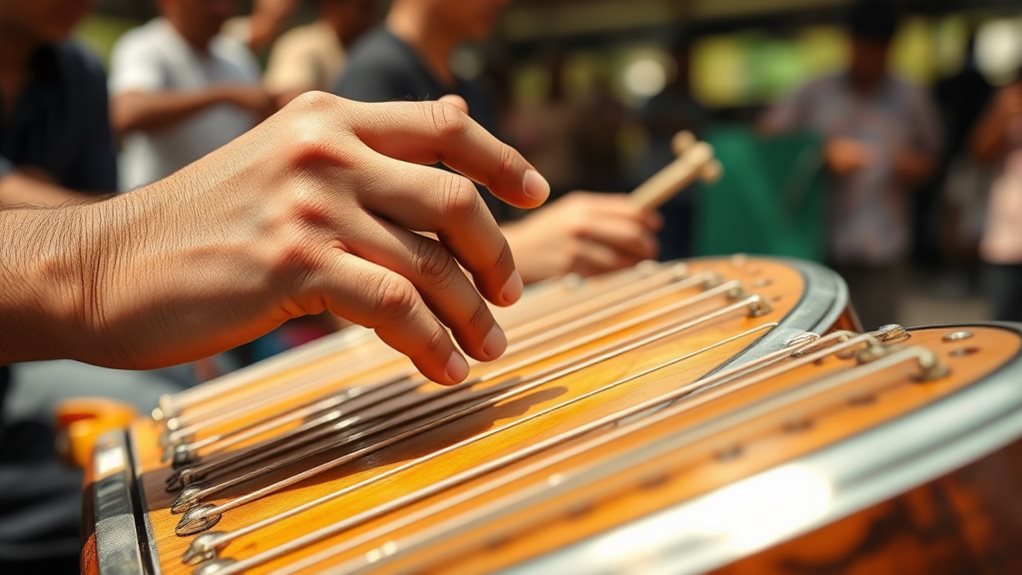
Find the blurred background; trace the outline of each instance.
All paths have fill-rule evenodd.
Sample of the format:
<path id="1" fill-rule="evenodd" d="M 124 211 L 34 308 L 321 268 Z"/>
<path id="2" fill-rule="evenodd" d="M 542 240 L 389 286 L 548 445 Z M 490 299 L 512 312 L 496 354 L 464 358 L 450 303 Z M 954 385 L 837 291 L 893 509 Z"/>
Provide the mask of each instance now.
<path id="1" fill-rule="evenodd" d="M 453 67 L 460 76 L 481 81 L 499 104 L 498 133 L 523 151 L 553 182 L 555 189 L 629 190 L 670 160 L 669 136 L 686 128 L 715 145 L 726 169 L 725 179 L 711 188 L 689 191 L 667 208 L 669 224 L 661 236 L 663 259 L 741 251 L 799 256 L 829 263 L 827 207 L 828 171 L 822 156 L 827 134 L 767 138 L 760 123 L 771 107 L 815 79 L 839 73 L 850 65 L 852 47 L 845 0 L 521 0 L 508 4 L 490 41 L 458 50 Z M 970 151 L 970 137 L 997 90 L 1016 81 L 1022 60 L 1022 7 L 1009 0 L 947 0 L 899 2 L 897 27 L 886 56 L 892 74 L 921 89 L 933 105 L 932 127 L 935 168 L 910 186 L 909 256 L 896 264 L 905 268 L 904 295 L 890 320 L 912 324 L 991 318 L 979 248 L 984 228 L 988 193 L 1001 168 L 999 163 L 978 161 Z M 100 0 L 75 35 L 106 60 L 120 34 L 156 15 L 154 4 L 135 0 Z M 296 2 L 283 28 L 305 24 L 317 16 L 316 2 Z M 237 3 L 239 15 L 252 12 L 252 2 Z M 272 43 L 257 54 L 264 66 Z M 377 3 L 378 18 L 386 12 L 387 2 Z"/>

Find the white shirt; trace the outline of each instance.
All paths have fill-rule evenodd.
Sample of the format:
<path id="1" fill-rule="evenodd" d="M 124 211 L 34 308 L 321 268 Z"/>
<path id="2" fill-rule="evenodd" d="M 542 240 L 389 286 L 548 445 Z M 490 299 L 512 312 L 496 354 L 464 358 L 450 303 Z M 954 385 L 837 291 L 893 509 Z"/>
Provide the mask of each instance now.
<path id="1" fill-rule="evenodd" d="M 260 81 L 259 65 L 247 47 L 233 39 L 220 35 L 213 40 L 207 53 L 196 50 L 165 19 L 157 18 L 143 26 L 127 32 L 117 43 L 112 54 L 110 76 L 110 92 L 112 96 L 131 91 L 185 91 L 200 90 L 216 85 L 231 84 L 258 85 Z M 250 112 L 228 104 L 219 104 L 208 107 L 172 126 L 153 131 L 129 133 L 124 137 L 120 157 L 120 188 L 126 190 L 150 183 L 168 175 L 227 143 L 254 126 L 256 119 Z"/>

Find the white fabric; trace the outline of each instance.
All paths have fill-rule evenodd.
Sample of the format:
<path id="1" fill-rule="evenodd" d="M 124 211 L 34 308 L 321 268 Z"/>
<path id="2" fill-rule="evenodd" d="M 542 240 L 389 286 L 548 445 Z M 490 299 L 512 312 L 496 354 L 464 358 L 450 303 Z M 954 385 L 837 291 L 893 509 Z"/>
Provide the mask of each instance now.
<path id="1" fill-rule="evenodd" d="M 182 91 L 201 90 L 212 86 L 231 84 L 258 85 L 260 81 L 259 65 L 247 47 L 233 39 L 222 35 L 214 39 L 207 54 L 196 50 L 164 19 L 159 18 L 126 33 L 115 46 L 111 60 L 110 91 L 112 96 L 131 91 Z M 207 108 L 170 127 L 156 131 L 130 133 L 124 137 L 120 159 L 121 189 L 126 190 L 160 179 L 229 142 L 252 127 L 256 120 L 250 112 L 227 104 L 218 104 Z"/>
<path id="2" fill-rule="evenodd" d="M 1006 161 L 1004 174 L 997 180 L 992 188 L 987 215 L 987 228 L 982 239 L 980 249 L 982 257 L 988 262 L 1007 265 L 1016 265 L 1022 262 L 1022 147 L 1009 155 Z"/>

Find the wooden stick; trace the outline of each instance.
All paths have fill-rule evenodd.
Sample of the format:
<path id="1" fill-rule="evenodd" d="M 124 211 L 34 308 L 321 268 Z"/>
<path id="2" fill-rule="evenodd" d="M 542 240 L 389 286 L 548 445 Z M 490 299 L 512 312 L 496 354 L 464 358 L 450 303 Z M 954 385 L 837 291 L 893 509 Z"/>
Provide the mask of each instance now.
<path id="1" fill-rule="evenodd" d="M 679 157 L 648 180 L 636 188 L 631 194 L 632 202 L 642 210 L 653 210 L 659 207 L 680 191 L 695 181 L 700 180 L 709 182 L 716 181 L 722 175 L 722 165 L 714 159 L 712 147 L 705 143 L 697 141 L 690 132 L 680 132 L 672 139 L 672 148 Z"/>

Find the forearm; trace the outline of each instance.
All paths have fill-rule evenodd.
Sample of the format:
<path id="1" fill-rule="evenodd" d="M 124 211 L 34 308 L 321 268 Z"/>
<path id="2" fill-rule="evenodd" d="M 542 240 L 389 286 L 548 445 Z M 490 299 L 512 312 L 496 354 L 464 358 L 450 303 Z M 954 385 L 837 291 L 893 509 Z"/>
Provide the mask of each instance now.
<path id="1" fill-rule="evenodd" d="M 994 110 L 987 113 L 974 130 L 970 142 L 970 150 L 974 158 L 981 162 L 989 164 L 997 162 L 1004 154 L 1006 147 L 1006 128 L 1007 122 L 1003 115 Z"/>
<path id="2" fill-rule="evenodd" d="M 178 92 L 173 91 L 155 92 L 129 92 L 118 95 L 113 99 L 111 118 L 115 132 L 122 135 L 130 131 L 152 131 L 162 129 L 189 117 L 213 105 L 228 102 L 228 93 L 223 87 L 214 87 L 202 90 Z"/>
<path id="3" fill-rule="evenodd" d="M 45 207 L 57 206 L 69 203 L 76 203 L 88 200 L 88 196 L 78 193 L 19 171 L 15 171 L 0 178 L 0 207 L 26 206 Z"/>
<path id="4" fill-rule="evenodd" d="M 80 346 L 90 338 L 81 337 L 85 323 L 82 304 L 91 296 L 85 290 L 83 259 L 88 257 L 90 239 L 85 229 L 88 211 L 94 209 L 95 204 L 60 208 L 22 208 L 0 209 L 0 310 L 0 363 L 62 357 L 67 357 L 72 350 L 87 352 Z"/>

